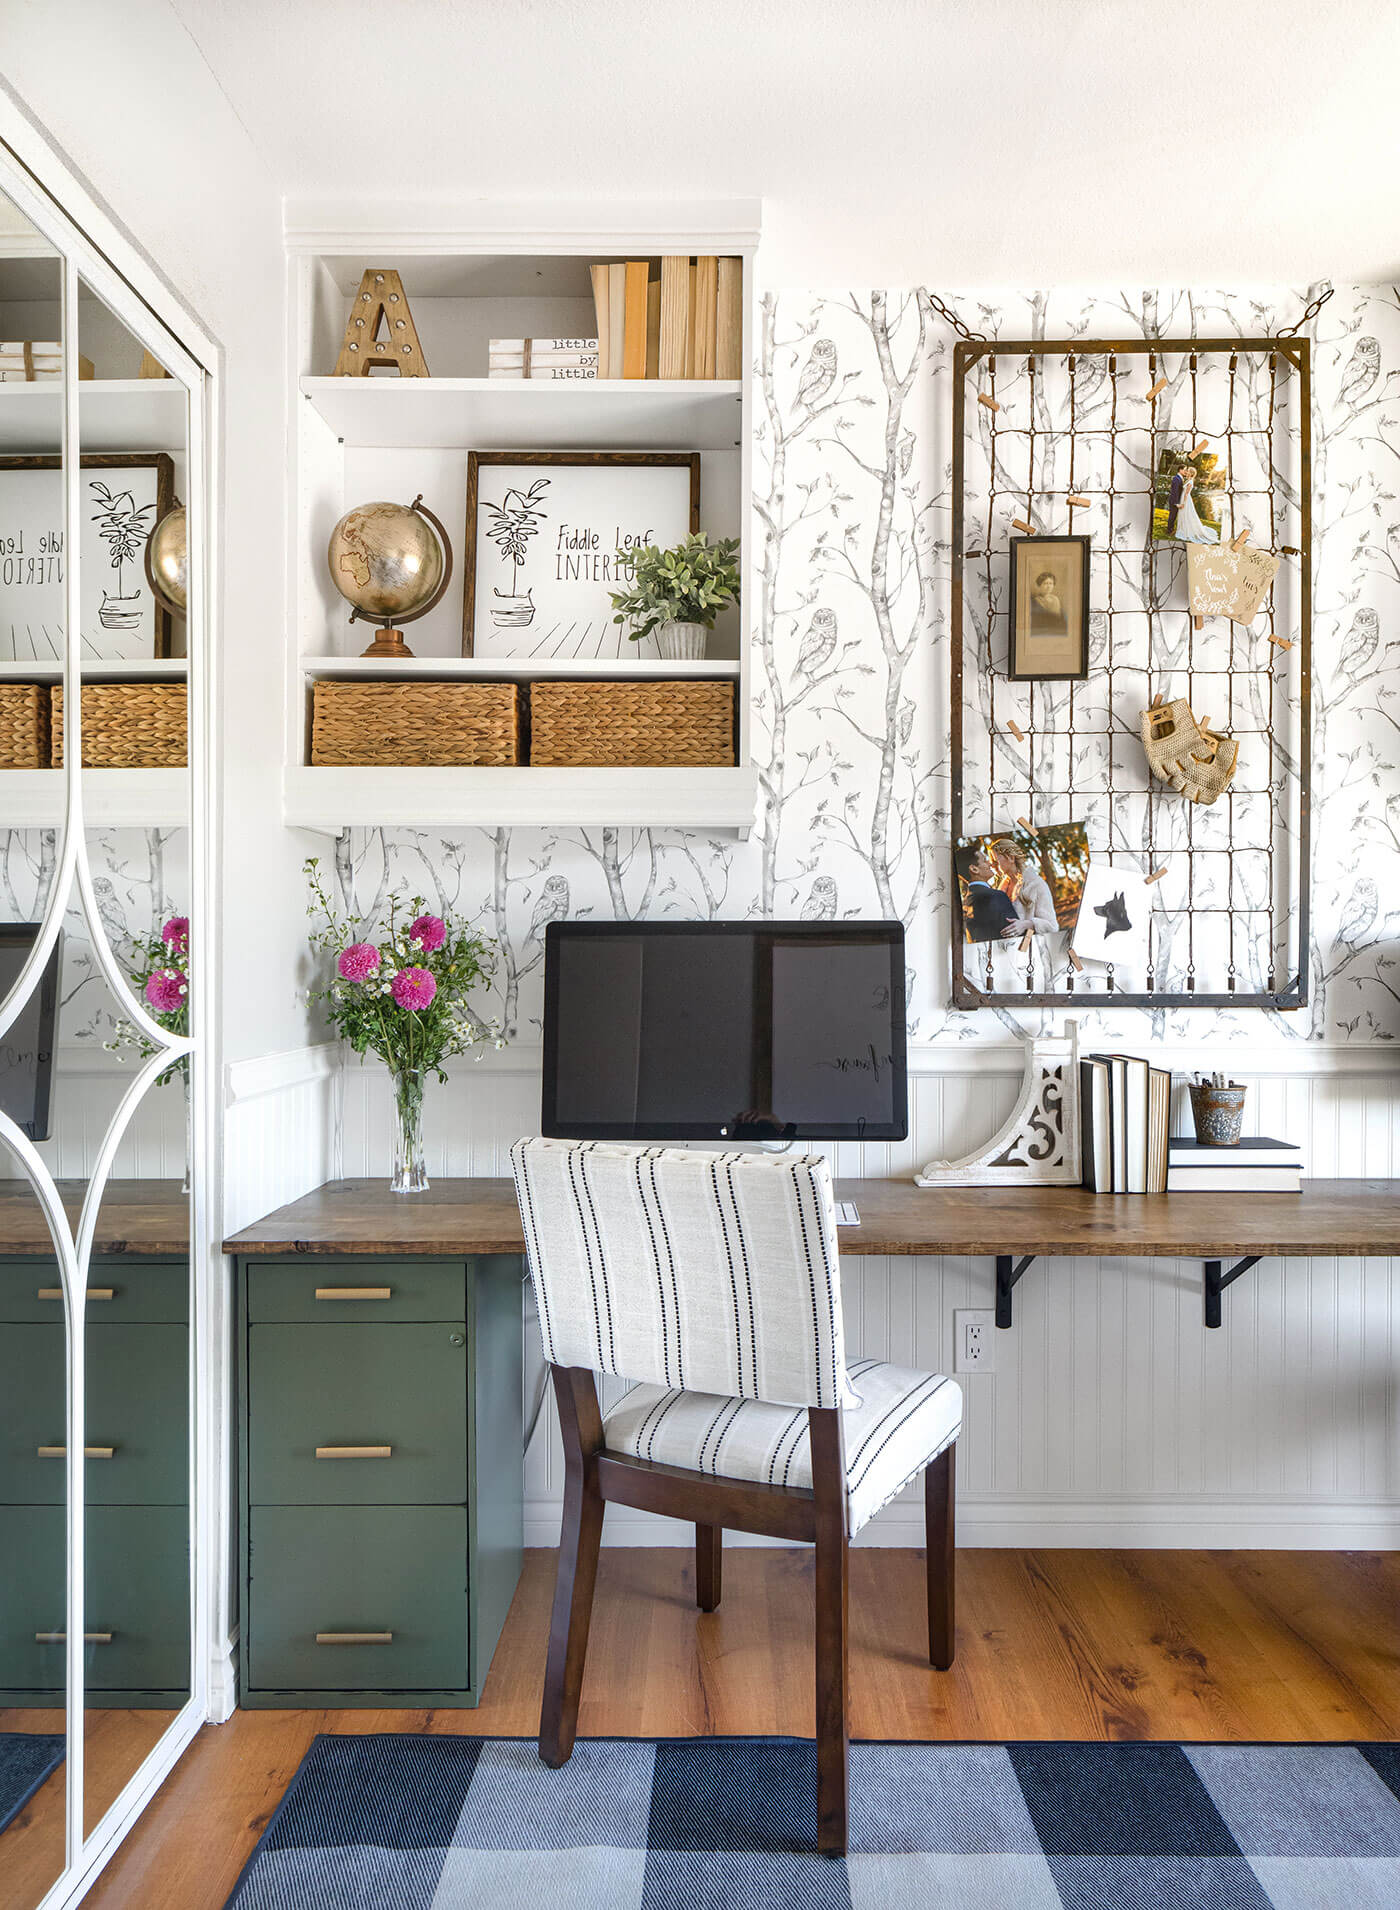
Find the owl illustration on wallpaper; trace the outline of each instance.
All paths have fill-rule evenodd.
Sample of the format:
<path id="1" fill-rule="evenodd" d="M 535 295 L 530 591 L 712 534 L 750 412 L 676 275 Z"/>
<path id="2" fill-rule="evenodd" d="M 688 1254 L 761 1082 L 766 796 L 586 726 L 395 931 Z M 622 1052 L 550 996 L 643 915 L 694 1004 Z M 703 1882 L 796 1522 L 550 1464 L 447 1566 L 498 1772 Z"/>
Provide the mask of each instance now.
<path id="1" fill-rule="evenodd" d="M 820 875 L 813 880 L 809 894 L 801 909 L 801 919 L 806 922 L 829 920 L 835 918 L 838 907 L 838 890 L 833 877 Z"/>
<path id="2" fill-rule="evenodd" d="M 1357 339 L 1339 385 L 1337 402 L 1354 408 L 1362 402 L 1376 382 L 1380 369 L 1380 346 L 1376 336 L 1364 335 Z"/>
<path id="3" fill-rule="evenodd" d="M 808 628 L 801 642 L 794 675 L 814 677 L 833 655 L 837 643 L 838 629 L 837 619 L 834 612 L 823 606 L 814 611 Z"/>
<path id="4" fill-rule="evenodd" d="M 568 917 L 570 903 L 570 889 L 567 877 L 554 873 L 547 878 L 532 914 L 527 941 L 542 942 L 548 924 Z"/>
<path id="5" fill-rule="evenodd" d="M 811 411 L 831 388 L 835 380 L 838 362 L 836 347 L 831 338 L 819 338 L 814 343 L 807 362 L 800 376 L 796 394 L 796 403 Z"/>
<path id="6" fill-rule="evenodd" d="M 1337 652 L 1336 669 L 1339 676 L 1349 679 L 1356 679 L 1372 661 L 1379 639 L 1379 619 L 1375 609 L 1363 605 L 1356 609 L 1350 626 Z"/>

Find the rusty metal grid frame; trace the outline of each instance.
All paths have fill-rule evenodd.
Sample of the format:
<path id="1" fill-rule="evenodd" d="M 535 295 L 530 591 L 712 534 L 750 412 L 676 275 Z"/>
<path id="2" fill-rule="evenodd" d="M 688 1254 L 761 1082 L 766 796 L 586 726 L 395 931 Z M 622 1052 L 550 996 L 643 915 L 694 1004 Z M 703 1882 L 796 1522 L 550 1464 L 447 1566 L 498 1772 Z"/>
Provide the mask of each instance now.
<path id="1" fill-rule="evenodd" d="M 1092 1006 L 1296 1009 L 1307 1003 L 1310 936 L 1310 845 L 1312 565 L 1311 348 L 1306 336 L 1024 340 L 959 339 L 953 351 L 952 540 L 952 623 L 950 648 L 951 835 L 949 853 L 955 911 L 952 941 L 952 1004 L 959 1008 Z M 980 361 L 989 359 L 994 380 L 997 359 L 1025 358 L 1033 379 L 1037 360 L 1063 358 L 1072 372 L 1073 359 L 1091 357 L 1119 357 L 1145 358 L 1154 383 L 1159 358 L 1181 357 L 1194 371 L 1198 358 L 1214 356 L 1268 356 L 1273 377 L 1280 359 L 1296 374 L 1299 435 L 1298 547 L 1278 546 L 1299 565 L 1298 657 L 1297 868 L 1296 906 L 1291 912 L 1297 939 L 1287 952 L 1287 980 L 1262 990 L 1234 990 L 1222 993 L 1195 992 L 1192 975 L 1185 990 L 1156 989 L 1149 973 L 1146 993 L 1114 988 L 1111 966 L 1103 979 L 1069 969 L 1063 989 L 979 987 L 968 972 L 967 945 L 962 936 L 956 899 L 959 893 L 953 856 L 963 833 L 963 700 L 966 629 L 964 578 L 968 558 L 964 508 L 968 378 Z M 1116 488 L 1118 426 L 1115 417 L 1107 434 L 1110 440 L 1109 498 L 1128 496 Z M 1277 467 L 1271 454 L 1268 476 L 1271 524 L 1279 494 Z M 1157 468 L 1156 400 L 1151 405 L 1152 470 Z M 1268 793 L 1271 830 L 1276 826 L 1276 788 L 1271 776 Z M 1071 416 L 1066 438 L 1072 450 L 1076 433 L 1071 385 Z M 1191 860 L 1200 852 L 1189 845 L 1171 852 Z M 1258 913 L 1226 906 L 1227 915 Z M 1234 678 L 1233 646 L 1226 674 Z M 1034 485 L 1033 450 L 1027 483 Z M 1146 790 L 1152 796 L 1150 774 L 1144 769 Z M 1270 947 L 1270 981 L 1275 977 Z M 1121 430 L 1143 430 L 1139 423 Z"/>

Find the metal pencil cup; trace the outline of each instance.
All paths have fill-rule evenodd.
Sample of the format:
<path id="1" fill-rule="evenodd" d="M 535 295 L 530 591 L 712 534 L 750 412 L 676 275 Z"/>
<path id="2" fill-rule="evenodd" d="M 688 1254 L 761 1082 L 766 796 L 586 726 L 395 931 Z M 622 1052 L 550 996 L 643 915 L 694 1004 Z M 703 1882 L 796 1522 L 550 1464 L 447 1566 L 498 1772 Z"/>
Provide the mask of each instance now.
<path id="1" fill-rule="evenodd" d="M 1235 1146 L 1240 1140 L 1247 1087 L 1234 1085 L 1220 1086 L 1208 1084 L 1191 1084 L 1189 1091 L 1197 1143 L 1203 1146 Z"/>

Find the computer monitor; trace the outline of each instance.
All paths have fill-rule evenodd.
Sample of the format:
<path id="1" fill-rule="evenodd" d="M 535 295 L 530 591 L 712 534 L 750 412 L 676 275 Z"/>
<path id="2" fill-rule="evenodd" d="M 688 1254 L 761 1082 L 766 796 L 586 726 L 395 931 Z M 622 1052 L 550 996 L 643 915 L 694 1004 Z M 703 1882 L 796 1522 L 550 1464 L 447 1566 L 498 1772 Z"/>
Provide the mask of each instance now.
<path id="1" fill-rule="evenodd" d="M 707 1141 L 725 1144 L 817 1139 L 898 1140 L 907 1134 L 904 936 L 901 923 L 852 921 L 840 923 L 555 922 L 546 931 L 542 1133 L 577 1139 Z"/>
<path id="2" fill-rule="evenodd" d="M 0 1037 L 0 1107 L 31 1141 L 41 1142 L 49 1139 L 51 1091 L 62 938 L 60 933 L 40 978 L 16 1018 Z M 0 923 L 0 1004 L 5 1002 L 40 933 L 39 924 Z"/>

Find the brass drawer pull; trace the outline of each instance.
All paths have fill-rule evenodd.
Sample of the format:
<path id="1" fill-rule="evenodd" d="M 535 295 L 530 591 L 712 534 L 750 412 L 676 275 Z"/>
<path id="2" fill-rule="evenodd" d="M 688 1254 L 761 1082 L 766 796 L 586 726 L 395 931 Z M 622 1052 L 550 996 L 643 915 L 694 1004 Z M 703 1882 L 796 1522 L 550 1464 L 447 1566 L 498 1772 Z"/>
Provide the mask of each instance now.
<path id="1" fill-rule="evenodd" d="M 315 1447 L 316 1460 L 361 1459 L 389 1459 L 393 1448 L 389 1445 L 327 1445 Z"/>
<path id="2" fill-rule="evenodd" d="M 115 1448 L 111 1446 L 103 1446 L 89 1445 L 84 1447 L 84 1457 L 91 1459 L 102 1459 L 109 1460 L 114 1457 Z M 66 1457 L 67 1445 L 39 1446 L 36 1455 L 42 1459 L 62 1459 Z"/>
<path id="3" fill-rule="evenodd" d="M 42 1644 L 55 1644 L 66 1643 L 67 1635 L 66 1631 L 35 1632 L 35 1642 Z M 113 1642 L 114 1633 L 108 1631 L 84 1632 L 84 1642 L 90 1644 L 109 1644 Z"/>
<path id="4" fill-rule="evenodd" d="M 349 1301 L 382 1301 L 392 1298 L 392 1287 L 319 1287 L 315 1289 L 315 1300 L 336 1302 Z"/>
<path id="5" fill-rule="evenodd" d="M 394 1634 L 390 1631 L 366 1631 L 362 1632 L 316 1632 L 315 1641 L 318 1646 L 388 1645 L 392 1643 Z"/>
<path id="6" fill-rule="evenodd" d="M 86 1297 L 89 1301 L 96 1300 L 111 1301 L 115 1296 L 115 1288 L 86 1288 Z M 37 1298 L 41 1300 L 62 1301 L 63 1295 L 61 1287 L 45 1287 L 37 1289 Z"/>

